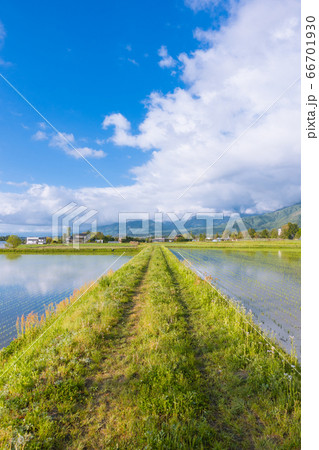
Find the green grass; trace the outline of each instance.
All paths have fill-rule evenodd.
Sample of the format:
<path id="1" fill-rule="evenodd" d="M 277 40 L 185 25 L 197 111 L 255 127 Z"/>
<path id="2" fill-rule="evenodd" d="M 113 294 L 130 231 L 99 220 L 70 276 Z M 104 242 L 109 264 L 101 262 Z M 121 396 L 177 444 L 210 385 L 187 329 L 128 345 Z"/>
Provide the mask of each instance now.
<path id="1" fill-rule="evenodd" d="M 163 247 L 148 246 L 114 274 L 105 277 L 62 316 L 54 315 L 40 328 L 16 341 L 0 353 L 0 372 L 11 365 L 43 331 L 49 330 L 0 380 L 0 448 L 24 448 L 18 442 L 26 443 L 25 448 L 74 448 L 177 449 L 210 448 L 222 449 L 255 448 L 300 448 L 300 377 L 276 352 L 276 344 L 269 346 L 255 330 L 251 319 L 233 303 L 229 303 L 188 268 L 179 262 L 169 250 Z M 285 358 L 300 370 L 295 358 L 285 354 Z M 49 329 L 54 320 L 59 317 L 57 323 Z"/>
<path id="2" fill-rule="evenodd" d="M 9 254 L 65 254 L 63 253 L 71 254 L 95 254 L 99 253 L 103 254 L 112 253 L 121 253 L 124 251 L 128 253 L 136 253 L 140 251 L 145 245 L 140 243 L 138 246 L 131 245 L 127 243 L 109 244 L 108 243 L 104 244 L 89 243 L 87 244 L 80 244 L 79 249 L 75 248 L 71 245 L 56 244 L 44 245 L 21 245 L 16 248 L 1 248 L 0 253 Z"/>
<path id="3" fill-rule="evenodd" d="M 301 240 L 265 239 L 253 239 L 251 240 L 225 241 L 213 243 L 215 242 L 192 242 L 180 242 L 164 243 L 165 247 L 172 248 L 176 247 L 185 248 L 198 248 L 215 249 L 226 248 L 239 250 L 242 249 L 246 250 L 249 249 L 266 249 L 264 250 L 273 249 L 282 249 L 300 251 L 301 249 Z"/>

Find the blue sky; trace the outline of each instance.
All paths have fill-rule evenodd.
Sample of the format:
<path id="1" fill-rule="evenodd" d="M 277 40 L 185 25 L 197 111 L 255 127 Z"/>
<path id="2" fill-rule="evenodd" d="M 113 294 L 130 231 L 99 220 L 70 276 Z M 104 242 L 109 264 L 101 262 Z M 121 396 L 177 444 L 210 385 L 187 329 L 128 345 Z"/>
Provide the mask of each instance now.
<path id="1" fill-rule="evenodd" d="M 48 225 L 52 213 L 70 200 L 99 210 L 102 222 L 114 221 L 119 211 L 221 211 L 264 212 L 300 201 L 299 90 L 299 46 L 300 24 L 298 1 L 252 0 L 229 2 L 207 0 L 141 1 L 51 2 L 6 0 L 0 4 L 0 71 L 73 145 L 69 147 L 4 80 L 0 78 L 0 202 L 0 231 Z M 75 147 L 125 196 L 125 201 L 75 152 Z M 258 116 L 262 117 L 235 146 L 231 144 Z M 215 167 L 214 162 L 229 144 L 231 149 Z M 267 114 L 262 113 L 280 96 Z M 187 189 L 183 199 L 177 198 Z M 194 178 L 199 178 L 189 190 Z M 284 64 L 286 72 L 279 70 Z"/>

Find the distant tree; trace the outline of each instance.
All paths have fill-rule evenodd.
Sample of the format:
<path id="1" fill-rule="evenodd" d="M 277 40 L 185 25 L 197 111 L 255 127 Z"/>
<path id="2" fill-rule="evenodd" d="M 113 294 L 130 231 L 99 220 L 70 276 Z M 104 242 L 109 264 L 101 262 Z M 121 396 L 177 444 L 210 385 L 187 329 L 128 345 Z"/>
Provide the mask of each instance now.
<path id="1" fill-rule="evenodd" d="M 232 239 L 237 239 L 238 237 L 238 236 L 237 232 L 233 232 L 233 234 L 232 232 L 230 236 L 231 238 Z"/>
<path id="2" fill-rule="evenodd" d="M 289 233 L 291 237 L 290 237 L 291 239 L 295 238 L 297 233 L 298 233 L 299 229 L 299 226 L 296 224 L 289 224 Z"/>
<path id="3" fill-rule="evenodd" d="M 104 240 L 104 234 L 101 232 L 90 232 L 90 236 L 89 237 L 88 242 L 94 242 L 96 240 Z"/>
<path id="4" fill-rule="evenodd" d="M 125 243 L 129 243 L 132 239 L 132 237 L 125 237 L 127 238 L 122 238 L 122 241 L 120 242 Z"/>
<path id="5" fill-rule="evenodd" d="M 110 241 L 113 241 L 118 240 L 111 235 L 104 235 L 103 242 L 106 243 Z"/>
<path id="6" fill-rule="evenodd" d="M 274 228 L 275 229 L 272 229 L 270 233 L 270 237 L 274 239 L 277 238 L 278 238 L 278 230 Z"/>
<path id="7" fill-rule="evenodd" d="M 8 247 L 16 248 L 17 247 L 22 243 L 22 240 L 16 235 L 10 235 L 7 240 L 6 245 Z"/>
<path id="8" fill-rule="evenodd" d="M 191 239 L 187 239 L 185 236 L 181 235 L 179 235 L 176 237 L 176 241 L 179 242 L 185 242 L 190 240 Z"/>
<path id="9" fill-rule="evenodd" d="M 243 233 L 241 232 L 239 232 L 237 236 L 238 239 L 243 239 L 244 237 Z"/>
<path id="10" fill-rule="evenodd" d="M 250 228 L 249 227 L 248 232 L 251 238 L 255 238 L 257 237 L 256 234 L 256 230 L 252 228 Z"/>
<path id="11" fill-rule="evenodd" d="M 300 239 L 301 237 L 301 228 L 299 228 L 295 236 L 295 239 Z"/>
<path id="12" fill-rule="evenodd" d="M 265 229 L 261 231 L 260 236 L 262 238 L 269 238 L 269 231 L 266 229 Z"/>
<path id="13" fill-rule="evenodd" d="M 299 230 L 299 228 L 297 224 L 294 224 L 289 222 L 288 224 L 283 226 L 282 229 L 281 237 L 285 239 L 294 239 L 295 236 Z"/>
<path id="14" fill-rule="evenodd" d="M 199 238 L 200 241 L 205 241 L 206 237 L 206 234 L 204 233 L 200 233 Z"/>
<path id="15" fill-rule="evenodd" d="M 50 237 L 46 237 L 46 242 L 47 244 L 51 244 L 52 242 L 52 238 Z"/>

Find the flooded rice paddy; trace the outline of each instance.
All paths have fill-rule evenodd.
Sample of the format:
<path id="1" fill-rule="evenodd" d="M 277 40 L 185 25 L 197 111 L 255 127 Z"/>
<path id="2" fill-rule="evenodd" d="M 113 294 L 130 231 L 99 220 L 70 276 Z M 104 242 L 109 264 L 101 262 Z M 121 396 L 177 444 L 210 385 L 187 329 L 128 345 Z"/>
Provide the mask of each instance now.
<path id="1" fill-rule="evenodd" d="M 18 317 L 34 312 L 40 314 L 44 313 L 45 307 L 52 303 L 56 304 L 65 298 L 70 296 L 74 290 L 89 282 L 94 281 L 107 269 L 112 265 L 111 270 L 116 270 L 132 257 L 123 255 L 117 262 L 119 255 L 35 255 L 1 254 L 0 259 L 0 348 L 9 344 L 16 336 L 16 321 Z"/>
<path id="2" fill-rule="evenodd" d="M 209 249 L 178 249 L 174 248 L 173 252 L 180 260 L 187 259 L 195 269 L 199 271 L 202 277 L 208 276 L 212 277 L 211 283 L 218 288 L 220 292 L 238 301 L 245 307 L 247 311 L 251 310 L 255 321 L 270 335 L 274 335 L 280 345 L 290 353 L 293 341 L 299 361 L 301 350 L 300 310 L 301 302 L 301 277 L 300 252 L 288 250 L 265 251 L 255 250 L 251 251 L 220 249 L 213 250 Z"/>

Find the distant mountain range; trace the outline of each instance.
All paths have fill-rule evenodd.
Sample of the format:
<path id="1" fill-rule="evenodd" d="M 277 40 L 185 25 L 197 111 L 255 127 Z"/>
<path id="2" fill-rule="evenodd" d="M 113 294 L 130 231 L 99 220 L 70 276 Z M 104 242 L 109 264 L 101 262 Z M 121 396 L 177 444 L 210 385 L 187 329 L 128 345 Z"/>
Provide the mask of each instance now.
<path id="1" fill-rule="evenodd" d="M 265 229 L 271 230 L 271 229 L 281 227 L 289 222 L 301 225 L 301 203 L 297 203 L 297 204 L 287 207 L 281 209 L 273 212 L 256 215 L 241 215 L 247 229 L 249 228 L 253 228 L 258 231 Z M 205 233 L 205 227 L 206 223 L 204 219 L 196 219 L 195 216 L 190 218 L 188 222 L 185 225 L 188 231 L 198 235 L 201 233 Z M 119 232 L 118 222 L 106 225 L 99 226 L 97 230 L 102 232 L 106 235 L 118 236 Z M 222 234 L 230 217 L 226 217 L 222 220 L 214 220 L 214 233 Z M 179 232 L 171 221 L 165 221 L 163 224 L 163 236 L 168 236 L 174 229 L 177 233 Z M 141 227 L 141 221 L 129 221 L 127 229 L 128 236 L 138 235 L 134 232 L 134 229 Z M 47 236 L 49 232 L 39 232 L 24 232 L 18 234 L 22 237 L 31 236 Z M 154 236 L 155 222 L 150 220 L 149 228 L 149 232 L 148 236 Z M 85 224 L 81 227 L 81 231 L 85 231 L 90 228 Z M 133 231 L 128 231 L 130 227 Z M 2 233 L 3 235 L 12 233 Z"/>
<path id="2" fill-rule="evenodd" d="M 288 223 L 288 222 L 295 223 L 301 226 L 301 203 L 296 204 L 273 212 L 256 215 L 242 215 L 243 222 L 247 228 L 254 228 L 257 232 L 266 229 L 270 230 L 274 228 L 279 228 Z M 205 232 L 205 227 L 206 223 L 204 219 L 198 219 L 194 216 L 189 219 L 186 223 L 185 226 L 189 232 L 192 232 L 196 235 Z M 113 224 L 101 226 L 97 229 L 107 235 L 118 236 L 119 232 L 118 222 Z M 226 217 L 222 220 L 214 220 L 214 233 L 222 234 L 230 217 Z M 133 230 L 142 227 L 141 221 L 136 220 L 134 221 L 129 221 L 127 225 L 127 235 L 132 236 L 137 235 Z M 178 230 L 172 221 L 165 221 L 163 224 L 163 236 L 168 236 L 174 229 L 177 233 Z M 149 236 L 154 235 L 155 225 L 155 221 L 150 221 L 149 226 Z"/>

